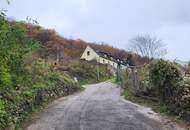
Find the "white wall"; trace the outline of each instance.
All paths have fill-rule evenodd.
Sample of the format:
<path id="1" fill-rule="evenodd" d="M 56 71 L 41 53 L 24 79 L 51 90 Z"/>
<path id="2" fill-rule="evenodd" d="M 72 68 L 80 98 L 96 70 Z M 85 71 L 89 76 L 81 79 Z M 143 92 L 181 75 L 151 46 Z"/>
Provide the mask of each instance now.
<path id="1" fill-rule="evenodd" d="M 102 64 L 106 64 L 111 66 L 115 68 L 117 68 L 117 63 L 107 59 L 100 57 L 99 56 L 98 62 Z"/>
<path id="2" fill-rule="evenodd" d="M 98 56 L 96 52 L 91 48 L 88 46 L 87 47 L 81 57 L 81 59 L 84 59 L 88 61 L 95 60 L 96 60 Z M 90 55 L 87 54 L 88 50 L 90 53 Z"/>
<path id="3" fill-rule="evenodd" d="M 81 59 L 88 60 L 86 61 L 98 60 L 96 61 L 102 64 L 109 65 L 115 68 L 117 68 L 117 63 L 113 61 L 100 57 L 99 56 L 91 47 L 87 46 L 87 47 L 81 57 Z M 122 66 L 122 68 L 127 68 L 124 66 Z M 89 51 L 90 55 L 87 54 Z"/>

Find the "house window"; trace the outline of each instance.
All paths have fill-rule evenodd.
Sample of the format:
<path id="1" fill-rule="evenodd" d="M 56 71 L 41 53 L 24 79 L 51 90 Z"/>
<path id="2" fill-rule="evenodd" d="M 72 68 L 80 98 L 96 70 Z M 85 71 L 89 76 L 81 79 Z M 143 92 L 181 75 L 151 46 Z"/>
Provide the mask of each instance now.
<path id="1" fill-rule="evenodd" d="M 105 63 L 105 60 L 103 58 L 103 63 Z"/>
<path id="2" fill-rule="evenodd" d="M 87 51 L 87 55 L 89 56 L 90 55 L 90 51 Z"/>

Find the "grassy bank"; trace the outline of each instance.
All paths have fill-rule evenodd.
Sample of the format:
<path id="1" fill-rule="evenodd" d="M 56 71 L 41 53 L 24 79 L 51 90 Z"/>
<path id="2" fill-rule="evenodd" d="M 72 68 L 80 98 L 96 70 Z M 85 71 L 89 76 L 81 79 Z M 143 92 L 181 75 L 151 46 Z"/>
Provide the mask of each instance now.
<path id="1" fill-rule="evenodd" d="M 123 97 L 124 95 L 125 99 L 130 101 L 134 103 L 141 104 L 139 105 L 145 106 L 151 108 L 152 108 L 152 110 L 158 113 L 172 121 L 175 122 L 181 126 L 185 128 L 187 128 L 187 130 L 189 130 L 190 129 L 190 125 L 189 122 L 183 119 L 178 116 L 177 116 L 171 112 L 167 105 L 162 104 L 157 100 L 153 99 L 153 100 L 146 98 L 148 97 L 137 96 L 133 94 L 130 90 L 126 90 L 123 93 Z"/>
<path id="2" fill-rule="evenodd" d="M 125 90 L 123 94 L 125 98 L 126 99 L 133 102 L 138 104 L 148 106 L 146 107 L 151 107 L 155 112 L 164 113 L 166 114 L 167 112 L 166 108 L 163 108 L 159 102 L 158 100 L 154 99 L 150 100 L 152 99 L 147 99 L 150 97 L 145 98 L 147 97 L 138 96 L 133 94 L 130 90 L 126 89 Z"/>
<path id="3" fill-rule="evenodd" d="M 112 76 L 112 75 L 106 65 L 99 65 L 98 70 L 99 68 L 99 74 L 97 70 L 97 65 L 94 63 L 87 62 L 85 61 L 78 60 L 73 62 L 72 62 L 68 64 L 63 64 L 64 68 L 68 74 L 74 78 L 74 77 L 77 78 L 78 81 L 81 85 L 88 84 L 96 83 L 105 81 L 111 78 Z M 99 76 L 99 81 L 98 78 L 98 74 Z"/>

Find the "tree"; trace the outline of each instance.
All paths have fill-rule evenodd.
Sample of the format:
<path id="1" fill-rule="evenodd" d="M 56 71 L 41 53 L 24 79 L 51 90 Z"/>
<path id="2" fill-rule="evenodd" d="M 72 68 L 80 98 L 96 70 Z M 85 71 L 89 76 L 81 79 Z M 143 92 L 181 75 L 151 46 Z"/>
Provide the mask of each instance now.
<path id="1" fill-rule="evenodd" d="M 165 46 L 161 40 L 156 37 L 153 37 L 149 35 L 141 35 L 140 37 L 140 35 L 135 37 L 130 40 L 130 47 L 131 51 L 132 51 L 144 57 L 153 58 L 160 58 L 167 54 L 167 50 L 166 50 Z"/>
<path id="2" fill-rule="evenodd" d="M 117 50 L 114 54 L 114 56 L 118 58 L 125 59 L 127 58 L 128 54 L 126 51 L 122 50 L 118 51 Z"/>
<path id="3" fill-rule="evenodd" d="M 48 43 L 47 42 L 51 40 L 51 37 L 53 33 L 53 31 L 49 30 L 41 30 L 37 33 L 36 34 L 34 38 L 39 41 L 44 45 Z"/>

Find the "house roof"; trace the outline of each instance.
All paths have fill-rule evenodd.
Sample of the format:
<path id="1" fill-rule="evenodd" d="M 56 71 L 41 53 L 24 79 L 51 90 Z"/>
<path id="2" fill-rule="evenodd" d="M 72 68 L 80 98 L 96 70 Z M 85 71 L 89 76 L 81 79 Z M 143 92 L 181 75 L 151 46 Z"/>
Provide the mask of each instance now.
<path id="1" fill-rule="evenodd" d="M 128 65 L 128 61 L 126 60 L 124 60 L 118 57 L 115 57 L 109 53 L 101 51 L 96 50 L 95 52 L 101 57 L 102 57 L 109 60 L 114 61 L 114 62 L 119 63 L 123 65 Z"/>
<path id="2" fill-rule="evenodd" d="M 95 51 L 100 57 L 113 61 L 122 65 L 127 66 L 129 64 L 128 61 L 128 60 L 121 59 L 120 57 L 116 57 L 114 56 L 110 53 L 109 53 L 102 51 L 99 50 L 94 47 L 92 47 L 88 45 L 87 47 L 89 47 Z"/>

